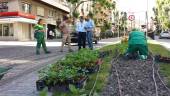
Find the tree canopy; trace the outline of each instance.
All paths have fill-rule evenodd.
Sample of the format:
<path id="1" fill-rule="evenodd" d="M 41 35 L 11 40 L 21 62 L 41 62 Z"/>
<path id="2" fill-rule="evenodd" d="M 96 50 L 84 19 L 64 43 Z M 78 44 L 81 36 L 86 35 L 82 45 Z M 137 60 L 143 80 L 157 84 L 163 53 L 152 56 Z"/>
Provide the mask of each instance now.
<path id="1" fill-rule="evenodd" d="M 103 7 L 110 8 L 114 9 L 115 7 L 115 1 L 111 3 L 109 1 L 105 0 L 67 0 L 68 2 L 75 5 L 75 7 L 73 11 L 74 13 L 78 7 L 82 4 L 86 2 L 93 2 L 94 4 L 97 3 L 101 5 Z"/>
<path id="2" fill-rule="evenodd" d="M 170 14 L 170 6 L 169 8 L 170 4 L 170 0 L 157 0 L 157 7 L 153 9 L 154 13 L 155 13 L 155 17 L 157 18 L 154 18 L 158 20 L 158 24 L 159 22 L 161 26 L 162 24 L 163 29 L 165 29 L 170 28 L 170 21 L 169 23 L 170 17 L 169 19 L 170 15 L 169 12 Z"/>

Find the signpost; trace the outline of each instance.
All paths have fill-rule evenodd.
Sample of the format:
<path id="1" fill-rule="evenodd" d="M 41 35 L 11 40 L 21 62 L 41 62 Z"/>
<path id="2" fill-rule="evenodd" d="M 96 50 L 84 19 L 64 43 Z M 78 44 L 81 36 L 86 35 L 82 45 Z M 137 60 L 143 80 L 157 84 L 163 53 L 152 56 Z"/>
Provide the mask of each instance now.
<path id="1" fill-rule="evenodd" d="M 132 21 L 136 20 L 135 19 L 135 15 L 129 15 L 128 19 L 131 21 L 131 31 L 132 29 Z"/>
<path id="2" fill-rule="evenodd" d="M 134 21 L 135 19 L 135 15 L 129 15 L 128 19 L 131 21 Z"/>

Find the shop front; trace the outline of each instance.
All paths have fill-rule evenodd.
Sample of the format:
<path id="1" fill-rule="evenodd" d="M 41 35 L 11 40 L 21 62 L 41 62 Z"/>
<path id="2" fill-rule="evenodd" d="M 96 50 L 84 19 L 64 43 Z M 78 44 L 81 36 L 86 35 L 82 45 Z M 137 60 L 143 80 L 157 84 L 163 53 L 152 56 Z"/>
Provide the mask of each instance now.
<path id="1" fill-rule="evenodd" d="M 32 40 L 34 39 L 33 35 L 34 33 L 33 34 L 33 29 L 34 23 L 35 25 L 37 21 L 34 18 L 34 16 L 30 15 L 17 12 L 1 12 L 0 15 L 0 40 L 12 40 L 25 41 Z"/>

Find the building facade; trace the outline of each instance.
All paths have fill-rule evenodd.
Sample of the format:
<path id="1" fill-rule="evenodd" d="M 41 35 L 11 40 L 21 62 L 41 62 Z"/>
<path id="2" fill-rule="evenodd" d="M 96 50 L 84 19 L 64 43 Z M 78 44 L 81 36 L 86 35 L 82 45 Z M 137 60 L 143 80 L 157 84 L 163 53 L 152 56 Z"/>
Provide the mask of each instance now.
<path id="1" fill-rule="evenodd" d="M 62 19 L 63 16 L 68 14 L 70 11 L 68 7 L 67 6 L 67 2 L 66 4 L 65 0 L 1 0 L 0 3 L 0 40 L 13 40 L 24 41 L 33 40 L 34 38 L 34 28 L 33 30 L 34 25 L 38 22 L 36 21 L 41 18 L 45 20 L 46 21 L 46 25 L 44 25 L 46 28 L 46 38 L 48 35 L 49 31 L 54 31 L 56 30 L 57 20 Z"/>
<path id="2" fill-rule="evenodd" d="M 92 8 L 93 2 L 94 1 L 88 1 L 90 2 L 85 2 L 80 5 L 77 9 L 78 13 L 79 11 L 80 16 L 87 16 L 91 10 L 92 13 L 93 9 L 93 6 Z"/>

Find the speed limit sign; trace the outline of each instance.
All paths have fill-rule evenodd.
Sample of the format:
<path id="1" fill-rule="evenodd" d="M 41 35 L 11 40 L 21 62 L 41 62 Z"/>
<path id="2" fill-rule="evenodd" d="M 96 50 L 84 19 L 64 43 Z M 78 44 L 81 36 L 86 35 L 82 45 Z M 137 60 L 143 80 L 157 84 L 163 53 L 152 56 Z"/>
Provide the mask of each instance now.
<path id="1" fill-rule="evenodd" d="M 131 21 L 135 20 L 135 15 L 129 15 L 128 19 Z"/>

